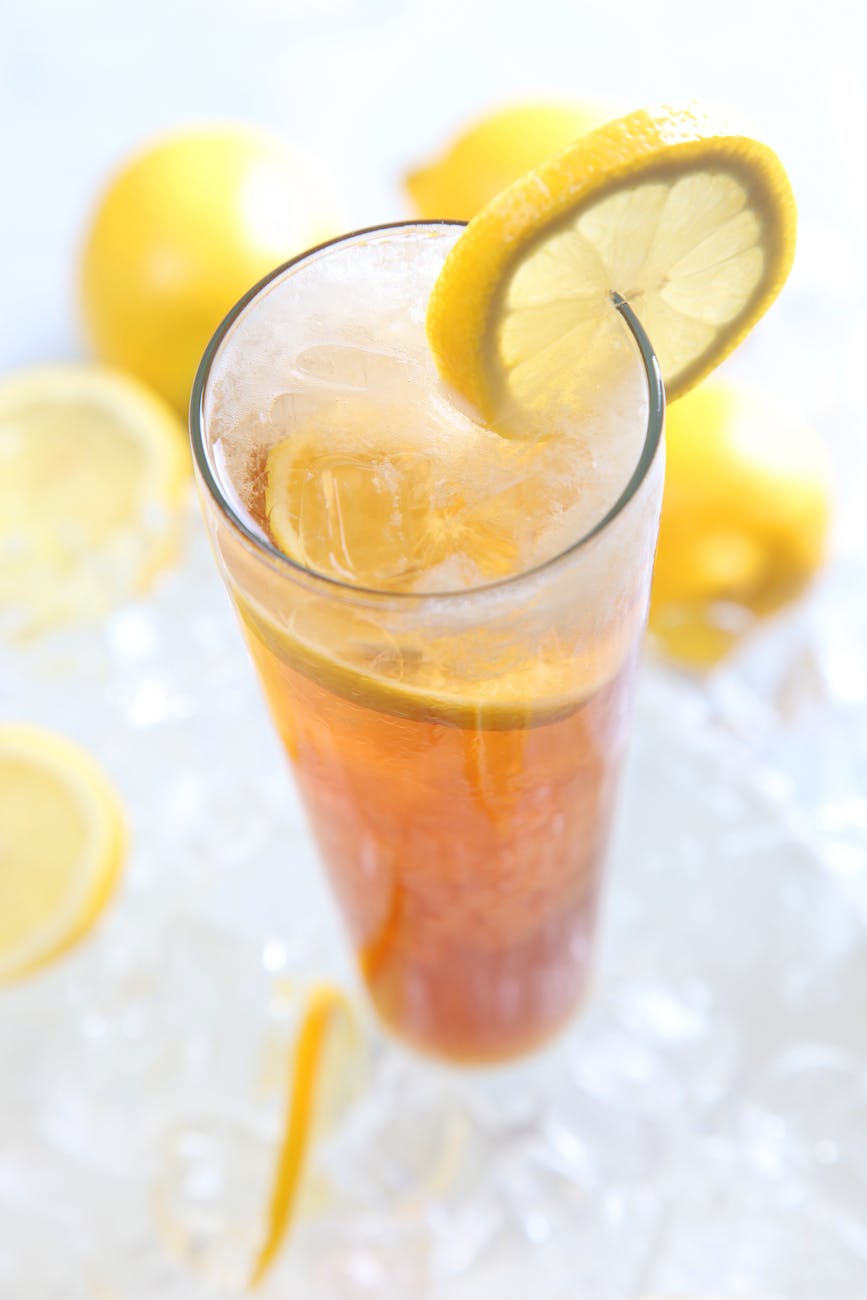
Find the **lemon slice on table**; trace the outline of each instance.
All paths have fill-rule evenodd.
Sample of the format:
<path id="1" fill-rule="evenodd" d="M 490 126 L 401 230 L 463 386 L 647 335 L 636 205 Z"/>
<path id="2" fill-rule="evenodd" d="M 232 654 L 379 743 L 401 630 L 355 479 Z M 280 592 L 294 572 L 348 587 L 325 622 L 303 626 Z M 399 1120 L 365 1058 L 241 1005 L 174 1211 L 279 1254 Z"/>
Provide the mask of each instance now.
<path id="1" fill-rule="evenodd" d="M 315 1141 L 330 1131 L 358 1091 L 362 1060 L 361 1036 L 355 1013 L 345 994 L 333 985 L 323 984 L 311 990 L 294 1045 L 284 1127 L 270 1196 L 266 1232 L 251 1272 L 250 1287 L 258 1287 L 270 1270 L 287 1238 L 303 1192 L 311 1149 Z"/>
<path id="2" fill-rule="evenodd" d="M 630 303 L 657 353 L 670 401 L 691 388 L 737 345 L 775 298 L 787 276 L 794 254 L 796 216 L 791 188 L 780 161 L 766 145 L 726 129 L 696 107 L 639 110 L 596 129 L 504 191 L 470 222 L 447 258 L 430 298 L 427 320 L 428 339 L 443 378 L 502 432 L 519 430 L 538 413 L 574 409 L 574 364 L 592 344 L 610 311 L 610 293 L 617 292 Z"/>
<path id="3" fill-rule="evenodd" d="M 696 667 L 710 667 L 731 650 L 755 624 L 799 597 L 826 559 L 832 508 L 831 479 L 827 453 L 817 432 L 803 418 L 802 413 L 771 391 L 717 379 L 702 384 L 673 407 L 667 420 L 665 496 L 650 602 L 650 628 L 670 657 Z"/>
<path id="4" fill-rule="evenodd" d="M 137 382 L 119 372 L 97 366 L 67 365 L 32 369 L 0 380 L 0 624 L 17 633 L 33 632 L 81 615 L 102 612 L 115 600 L 147 588 L 155 574 L 174 558 L 178 510 L 189 475 L 184 426 L 168 407 Z"/>
<path id="5" fill-rule="evenodd" d="M 0 980 L 8 981 L 33 971 L 64 951 L 89 930 L 102 911 L 119 876 L 126 841 L 119 800 L 95 761 L 80 747 L 51 732 L 23 725 L 4 725 L 0 727 Z"/>

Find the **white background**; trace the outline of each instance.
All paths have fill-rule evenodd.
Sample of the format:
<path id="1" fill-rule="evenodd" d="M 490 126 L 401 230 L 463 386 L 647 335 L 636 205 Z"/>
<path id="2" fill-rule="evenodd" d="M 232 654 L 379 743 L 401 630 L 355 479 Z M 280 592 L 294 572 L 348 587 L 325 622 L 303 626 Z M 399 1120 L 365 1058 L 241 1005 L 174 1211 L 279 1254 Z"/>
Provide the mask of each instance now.
<path id="1" fill-rule="evenodd" d="M 763 325 L 762 363 L 778 380 L 796 382 L 810 369 L 807 353 L 833 330 L 839 371 L 831 387 L 857 382 L 867 329 L 863 312 L 867 113 L 864 79 L 867 21 L 857 0 L 728 1 L 721 5 L 669 0 L 640 5 L 602 0 L 280 0 L 153 0 L 137 5 L 112 0 L 0 0 L 0 152 L 3 180 L 0 208 L 0 369 L 83 354 L 75 300 L 75 269 L 82 233 L 101 187 L 126 156 L 153 135 L 189 122 L 237 118 L 269 126 L 322 158 L 344 194 L 348 225 L 366 224 L 408 215 L 398 181 L 403 170 L 429 157 L 469 116 L 508 100 L 537 97 L 602 98 L 617 107 L 697 96 L 726 101 L 744 114 L 781 155 L 791 174 L 801 211 L 801 244 L 793 282 L 779 308 L 776 332 Z M 798 305 L 811 303 L 793 333 L 784 326 Z M 829 385 L 827 370 L 815 392 Z"/>

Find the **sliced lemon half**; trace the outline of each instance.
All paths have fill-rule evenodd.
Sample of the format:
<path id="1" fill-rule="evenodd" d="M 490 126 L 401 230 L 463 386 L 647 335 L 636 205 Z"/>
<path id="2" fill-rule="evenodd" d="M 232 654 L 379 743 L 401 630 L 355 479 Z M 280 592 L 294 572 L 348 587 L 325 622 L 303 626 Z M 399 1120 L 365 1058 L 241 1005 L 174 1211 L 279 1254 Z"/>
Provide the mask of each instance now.
<path id="1" fill-rule="evenodd" d="M 0 980 L 9 982 L 42 966 L 81 938 L 99 917 L 118 879 L 124 852 L 125 836 L 120 802 L 105 776 L 89 754 L 77 745 L 49 731 L 22 725 L 0 725 Z"/>
<path id="2" fill-rule="evenodd" d="M 0 624 L 15 633 L 32 632 L 83 615 L 103 612 L 116 600 L 142 590 L 174 556 L 179 507 L 189 476 L 185 429 L 173 412 L 139 383 L 121 373 L 96 365 L 38 367 L 0 380 Z"/>
<path id="3" fill-rule="evenodd" d="M 258 1286 L 269 1272 L 287 1238 L 302 1195 L 311 1149 L 316 1139 L 327 1135 L 359 1090 L 363 1059 L 361 1035 L 355 1012 L 345 994 L 334 985 L 321 984 L 310 991 L 293 1049 L 284 1125 L 269 1202 L 265 1235 L 251 1271 L 250 1288 Z"/>
<path id="4" fill-rule="evenodd" d="M 502 432 L 518 432 L 537 415 L 574 411 L 576 365 L 598 337 L 601 322 L 610 316 L 610 294 L 616 291 L 631 304 L 659 358 L 669 401 L 691 388 L 735 347 L 777 296 L 793 261 L 796 221 L 794 198 L 783 165 L 768 146 L 727 129 L 698 107 L 640 110 L 601 126 L 505 190 L 469 223 L 448 256 L 430 297 L 427 319 L 428 339 L 443 378 Z"/>

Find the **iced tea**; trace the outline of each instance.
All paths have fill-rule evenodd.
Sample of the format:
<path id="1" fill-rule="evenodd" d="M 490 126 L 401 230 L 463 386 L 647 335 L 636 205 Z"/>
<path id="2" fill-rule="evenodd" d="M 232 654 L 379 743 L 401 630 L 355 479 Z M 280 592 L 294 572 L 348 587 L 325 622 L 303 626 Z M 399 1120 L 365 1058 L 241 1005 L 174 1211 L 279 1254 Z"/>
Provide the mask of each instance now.
<path id="1" fill-rule="evenodd" d="M 388 1026 L 423 1050 L 457 1061 L 498 1061 L 526 1052 L 546 1040 L 574 1011 L 586 986 L 604 859 L 627 723 L 632 666 L 644 619 L 661 489 L 661 399 L 645 340 L 614 305 L 595 348 L 576 362 L 582 401 L 542 437 L 507 439 L 476 421 L 440 384 L 423 338 L 426 297 L 457 228 L 432 225 L 387 228 L 346 238 L 284 268 L 237 310 L 215 342 L 202 370 L 197 458 L 217 554 L 376 1008 Z"/>

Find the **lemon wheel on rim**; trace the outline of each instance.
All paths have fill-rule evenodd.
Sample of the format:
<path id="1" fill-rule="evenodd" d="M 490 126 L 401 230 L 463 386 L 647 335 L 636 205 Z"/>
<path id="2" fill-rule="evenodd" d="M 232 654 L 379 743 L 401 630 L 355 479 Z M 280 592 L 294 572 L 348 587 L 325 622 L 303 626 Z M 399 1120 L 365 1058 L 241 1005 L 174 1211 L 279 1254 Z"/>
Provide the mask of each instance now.
<path id="1" fill-rule="evenodd" d="M 427 319 L 428 338 L 443 378 L 502 432 L 509 433 L 575 405 L 569 386 L 575 360 L 600 330 L 612 290 L 628 300 L 658 355 L 670 401 L 691 388 L 733 349 L 771 304 L 785 281 L 794 256 L 796 219 L 793 194 L 781 162 L 767 145 L 732 131 L 695 107 L 637 111 L 588 133 L 559 155 L 510 186 L 472 220 L 449 254 L 431 296 Z"/>

